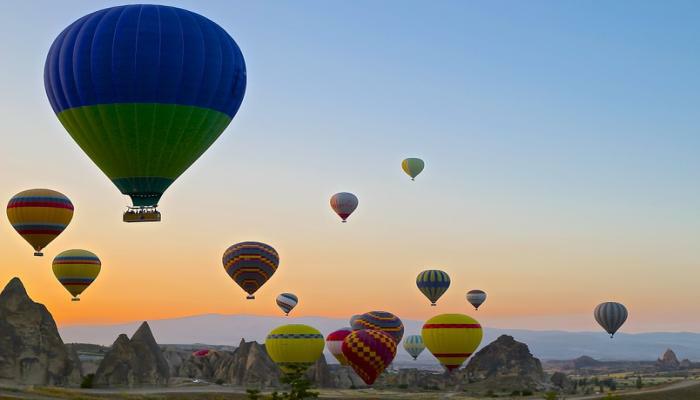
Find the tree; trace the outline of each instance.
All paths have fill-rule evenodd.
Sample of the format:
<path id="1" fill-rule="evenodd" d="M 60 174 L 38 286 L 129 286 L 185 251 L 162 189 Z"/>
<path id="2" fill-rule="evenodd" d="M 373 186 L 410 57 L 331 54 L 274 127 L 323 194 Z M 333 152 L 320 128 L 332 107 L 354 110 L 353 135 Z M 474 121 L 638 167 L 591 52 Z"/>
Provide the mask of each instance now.
<path id="1" fill-rule="evenodd" d="M 635 385 L 637 389 L 641 389 L 643 386 L 643 382 L 641 376 L 637 376 Z"/>
<path id="2" fill-rule="evenodd" d="M 290 371 L 282 376 L 281 381 L 284 385 L 289 385 L 289 392 L 285 391 L 280 394 L 276 391 L 271 394 L 271 400 L 302 400 L 318 398 L 319 394 L 320 393 L 311 391 L 312 385 L 305 375 L 306 367 L 292 366 L 288 367 Z M 249 400 L 255 400 L 260 399 L 258 392 L 253 394 L 248 390 L 248 396 Z M 259 397 L 250 397 L 252 396 L 257 396 Z"/>
<path id="3" fill-rule="evenodd" d="M 557 393 L 553 391 L 549 391 L 551 392 L 546 392 L 544 395 L 544 399 L 547 400 L 557 400 Z"/>

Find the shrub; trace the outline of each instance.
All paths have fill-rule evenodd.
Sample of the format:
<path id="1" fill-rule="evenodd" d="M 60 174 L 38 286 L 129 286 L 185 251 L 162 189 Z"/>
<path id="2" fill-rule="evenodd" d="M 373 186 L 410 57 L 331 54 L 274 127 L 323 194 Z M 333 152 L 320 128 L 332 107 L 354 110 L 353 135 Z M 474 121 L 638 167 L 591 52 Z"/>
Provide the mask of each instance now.
<path id="1" fill-rule="evenodd" d="M 224 380 L 220 378 L 216 380 L 215 383 L 215 384 L 219 385 L 223 385 L 224 384 Z"/>
<path id="2" fill-rule="evenodd" d="M 83 379 L 80 385 L 80 387 L 84 389 L 88 389 L 93 388 L 93 383 L 95 374 L 89 374 L 82 378 Z"/>
<path id="3" fill-rule="evenodd" d="M 408 387 L 408 385 L 406 384 L 402 384 L 398 385 L 398 388 L 401 389 L 407 389 Z"/>
<path id="4" fill-rule="evenodd" d="M 529 390 L 530 389 L 526 389 L 521 392 L 522 397 L 523 396 L 531 396 L 533 395 L 533 391 Z"/>

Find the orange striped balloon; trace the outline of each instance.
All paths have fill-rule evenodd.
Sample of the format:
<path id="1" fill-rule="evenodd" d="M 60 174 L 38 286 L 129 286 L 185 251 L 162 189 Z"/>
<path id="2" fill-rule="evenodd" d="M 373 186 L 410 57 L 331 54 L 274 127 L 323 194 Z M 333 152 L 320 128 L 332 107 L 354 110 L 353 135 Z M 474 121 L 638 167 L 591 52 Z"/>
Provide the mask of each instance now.
<path id="1" fill-rule="evenodd" d="M 481 342 L 483 335 L 482 327 L 476 320 L 466 315 L 458 314 L 442 314 L 434 317 L 425 322 L 422 329 L 422 336 L 425 344 L 428 349 L 449 372 L 460 367 L 472 354 L 478 347 Z"/>
<path id="2" fill-rule="evenodd" d="M 7 216 L 12 226 L 35 250 L 34 256 L 43 256 L 42 250 L 61 233 L 63 232 L 72 219 L 74 208 L 70 200 L 60 192 L 48 189 L 31 189 L 19 193 L 12 197 L 7 206 Z"/>

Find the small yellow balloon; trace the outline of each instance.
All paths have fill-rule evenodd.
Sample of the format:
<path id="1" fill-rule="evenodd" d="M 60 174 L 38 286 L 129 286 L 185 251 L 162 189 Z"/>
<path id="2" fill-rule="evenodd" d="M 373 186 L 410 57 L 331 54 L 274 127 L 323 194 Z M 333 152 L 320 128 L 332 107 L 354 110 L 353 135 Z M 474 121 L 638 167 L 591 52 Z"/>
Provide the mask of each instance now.
<path id="1" fill-rule="evenodd" d="M 79 301 L 78 296 L 96 279 L 100 272 L 101 268 L 101 262 L 95 254 L 87 250 L 73 249 L 62 252 L 55 257 L 53 261 L 52 267 L 54 274 L 59 281 L 68 291 L 73 297 L 72 301 Z"/>
<path id="2" fill-rule="evenodd" d="M 291 324 L 278 327 L 271 331 L 268 335 L 265 342 L 266 349 L 270 357 L 280 368 L 285 373 L 293 372 L 294 368 L 306 369 L 317 361 L 322 355 L 325 344 L 324 336 L 319 331 L 312 327 L 301 324 Z"/>
<path id="3" fill-rule="evenodd" d="M 466 315 L 460 314 L 442 314 L 434 317 L 425 322 L 422 329 L 422 337 L 425 344 L 428 349 L 439 361 L 447 370 L 451 371 L 460 367 L 472 354 L 478 347 L 481 342 L 483 335 L 482 327 L 476 320 Z"/>

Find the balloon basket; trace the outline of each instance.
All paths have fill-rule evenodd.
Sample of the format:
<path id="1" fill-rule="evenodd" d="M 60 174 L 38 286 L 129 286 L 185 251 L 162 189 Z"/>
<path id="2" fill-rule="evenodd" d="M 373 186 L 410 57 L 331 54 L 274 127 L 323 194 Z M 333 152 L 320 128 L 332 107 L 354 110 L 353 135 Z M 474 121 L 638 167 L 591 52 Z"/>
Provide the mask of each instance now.
<path id="1" fill-rule="evenodd" d="M 431 307 L 435 307 L 436 305 L 436 303 L 432 303 L 431 306 Z"/>
<path id="2" fill-rule="evenodd" d="M 154 208 L 129 208 L 123 215 L 123 222 L 131 223 L 136 222 L 161 222 L 161 213 Z"/>
<path id="3" fill-rule="evenodd" d="M 71 301 L 75 302 L 80 301 L 80 298 L 74 297 L 76 298 L 72 298 Z"/>
<path id="4" fill-rule="evenodd" d="M 249 295 L 245 298 L 248 300 L 254 300 L 255 298 L 255 296 L 253 295 Z"/>
<path id="5" fill-rule="evenodd" d="M 343 223 L 344 223 L 348 222 L 345 220 L 340 221 Z"/>
<path id="6" fill-rule="evenodd" d="M 41 257 L 45 254 L 41 253 L 43 252 L 38 251 L 34 252 L 34 256 L 39 257 Z"/>

